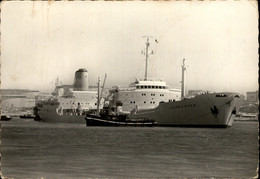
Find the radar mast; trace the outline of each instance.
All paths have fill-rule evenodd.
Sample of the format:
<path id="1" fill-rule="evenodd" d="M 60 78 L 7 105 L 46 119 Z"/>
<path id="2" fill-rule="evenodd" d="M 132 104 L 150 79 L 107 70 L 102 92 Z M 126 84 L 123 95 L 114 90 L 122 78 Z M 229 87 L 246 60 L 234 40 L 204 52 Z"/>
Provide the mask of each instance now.
<path id="1" fill-rule="evenodd" d="M 145 64 L 146 62 L 145 67 L 145 74 L 144 81 L 147 81 L 148 80 L 147 75 L 148 77 L 147 73 L 148 65 L 149 51 L 150 41 L 149 43 L 149 38 L 152 38 L 152 36 L 142 36 L 147 39 L 146 43 L 145 54 Z M 151 54 L 153 54 L 153 51 L 151 51 Z"/>

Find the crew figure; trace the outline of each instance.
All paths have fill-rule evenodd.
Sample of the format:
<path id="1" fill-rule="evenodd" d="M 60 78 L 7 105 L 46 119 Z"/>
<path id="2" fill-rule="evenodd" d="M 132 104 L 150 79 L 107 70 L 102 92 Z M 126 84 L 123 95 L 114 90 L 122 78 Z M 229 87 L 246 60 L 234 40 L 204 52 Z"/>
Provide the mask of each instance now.
<path id="1" fill-rule="evenodd" d="M 82 109 L 80 103 L 78 103 L 77 110 L 77 115 L 82 115 Z"/>

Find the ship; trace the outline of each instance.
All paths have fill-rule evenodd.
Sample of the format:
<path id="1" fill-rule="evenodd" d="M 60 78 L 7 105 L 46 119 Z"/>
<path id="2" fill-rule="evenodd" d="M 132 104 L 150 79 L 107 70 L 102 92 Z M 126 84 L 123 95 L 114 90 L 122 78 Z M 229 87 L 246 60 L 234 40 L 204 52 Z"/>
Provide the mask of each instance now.
<path id="1" fill-rule="evenodd" d="M 5 114 L 2 115 L 1 113 L 1 121 L 9 121 L 13 118 L 12 117 L 8 115 L 3 115 Z"/>
<path id="2" fill-rule="evenodd" d="M 76 71 L 75 74 L 74 83 L 73 87 L 66 85 L 58 85 L 58 81 L 56 81 L 56 87 L 52 97 L 47 100 L 40 101 L 37 105 L 37 109 L 33 109 L 37 112 L 35 120 L 39 120 L 43 122 L 56 123 L 85 123 L 85 119 L 86 113 L 95 110 L 99 107 L 102 107 L 103 103 L 97 104 L 97 99 L 98 95 L 96 90 L 89 90 L 88 77 L 88 71 L 83 68 Z"/>
<path id="3" fill-rule="evenodd" d="M 185 63 L 185 59 L 184 58 L 181 66 L 182 70 L 181 89 L 181 100 L 179 101 L 161 102 L 158 107 L 154 108 L 154 109 L 135 111 L 128 116 L 129 119 L 147 119 L 156 121 L 156 126 L 167 126 L 206 127 L 231 127 L 242 101 L 239 93 L 233 92 L 229 92 L 211 93 L 207 91 L 194 96 L 185 97 L 185 88 L 186 84 L 185 79 L 186 71 L 187 67 Z"/>
<path id="4" fill-rule="evenodd" d="M 109 104 L 110 108 L 116 108 L 117 103 L 122 103 L 122 111 L 129 112 L 137 108 L 140 110 L 147 109 L 152 109 L 158 106 L 160 102 L 176 101 L 181 99 L 181 91 L 178 87 L 173 88 L 166 84 L 166 82 L 160 79 L 148 79 L 148 75 L 147 71 L 149 58 L 150 55 L 154 54 L 154 51 L 150 50 L 149 48 L 151 44 L 148 36 L 145 44 L 145 48 L 143 51 L 143 55 L 145 55 L 145 74 L 143 80 L 137 79 L 128 86 L 115 86 L 109 91 L 110 95 L 108 96 Z"/>
<path id="5" fill-rule="evenodd" d="M 8 121 L 12 119 L 12 116 L 9 114 L 7 113 L 9 112 L 2 109 L 1 110 L 1 116 L 0 120 L 3 121 Z"/>
<path id="6" fill-rule="evenodd" d="M 126 125 L 122 125 L 122 122 L 141 121 L 153 121 L 153 126 L 169 126 L 192 127 L 231 127 L 235 118 L 238 109 L 241 103 L 241 98 L 239 93 L 233 92 L 229 92 L 211 93 L 207 91 L 197 95 L 191 96 L 185 96 L 185 74 L 186 68 L 185 59 L 183 59 L 182 67 L 181 94 L 181 100 L 170 100 L 166 102 L 162 100 L 157 107 L 149 109 L 138 109 L 138 107 L 134 108 L 130 113 L 124 111 L 123 108 L 124 104 L 119 102 L 117 103 L 116 108 L 109 108 L 108 112 L 101 111 L 94 115 L 86 115 L 86 126 L 128 126 Z M 114 114 L 110 115 L 112 111 Z M 122 115 L 123 117 L 124 120 L 122 121 Z M 141 124 L 136 126 L 142 126 Z"/>
<path id="7" fill-rule="evenodd" d="M 209 93 L 197 95 L 192 98 L 184 99 L 180 101 L 162 103 L 157 107 L 153 109 L 148 110 L 144 110 L 138 111 L 128 116 L 131 119 L 148 119 L 156 121 L 158 126 L 180 126 L 217 127 L 231 127 L 235 118 L 237 110 L 241 101 L 239 93 L 225 92 L 221 93 Z"/>
<path id="8" fill-rule="evenodd" d="M 139 121 L 140 124 L 135 126 L 145 126 L 144 121 L 154 122 L 149 125 L 152 126 L 164 126 L 187 127 L 231 127 L 235 118 L 237 110 L 241 101 L 239 93 L 224 92 L 222 93 L 207 93 L 194 96 L 190 98 L 184 98 L 180 101 L 162 102 L 156 108 L 152 109 L 143 110 L 137 111 L 133 111 L 129 114 L 124 114 L 120 109 L 120 104 L 117 108 L 117 111 L 112 115 L 103 115 L 97 116 L 91 115 L 87 115 L 86 120 L 86 126 L 128 126 L 127 123 L 134 123 L 131 121 Z M 122 116 L 126 116 L 124 118 L 122 121 Z"/>

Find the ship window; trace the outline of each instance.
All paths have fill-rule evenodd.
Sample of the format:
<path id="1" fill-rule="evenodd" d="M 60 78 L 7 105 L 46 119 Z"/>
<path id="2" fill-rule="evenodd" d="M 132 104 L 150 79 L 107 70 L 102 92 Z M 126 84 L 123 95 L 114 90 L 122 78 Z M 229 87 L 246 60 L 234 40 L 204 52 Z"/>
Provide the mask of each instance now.
<path id="1" fill-rule="evenodd" d="M 135 103 L 135 102 L 136 101 L 132 102 Z"/>
<path id="2" fill-rule="evenodd" d="M 144 88 L 147 88 L 147 86 L 144 86 Z"/>
<path id="3" fill-rule="evenodd" d="M 94 104 L 97 105 L 97 103 Z"/>
<path id="4" fill-rule="evenodd" d="M 153 104 L 155 104 L 155 101 L 153 101 Z"/>
<path id="5" fill-rule="evenodd" d="M 151 87 L 154 88 L 154 86 Z"/>
<path id="6" fill-rule="evenodd" d="M 146 101 L 143 102 L 146 103 Z"/>
<path id="7" fill-rule="evenodd" d="M 159 89 L 161 89 L 161 86 L 159 86 Z"/>
<path id="8" fill-rule="evenodd" d="M 137 86 L 137 88 L 138 90 L 140 86 Z"/>
<path id="9" fill-rule="evenodd" d="M 158 86 L 156 86 L 156 89 L 158 89 Z"/>
<path id="10" fill-rule="evenodd" d="M 148 88 L 151 88 L 151 86 L 148 86 Z"/>

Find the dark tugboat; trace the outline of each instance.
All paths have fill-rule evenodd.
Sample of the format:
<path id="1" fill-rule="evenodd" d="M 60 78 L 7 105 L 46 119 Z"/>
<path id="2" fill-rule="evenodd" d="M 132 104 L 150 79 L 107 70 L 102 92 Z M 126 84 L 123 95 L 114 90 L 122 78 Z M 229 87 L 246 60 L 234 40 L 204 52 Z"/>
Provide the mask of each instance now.
<path id="1" fill-rule="evenodd" d="M 156 124 L 157 123 L 153 120 L 149 119 L 142 118 L 144 119 L 138 118 L 140 119 L 129 119 L 128 117 L 129 113 L 122 112 L 122 103 L 119 102 L 117 103 L 116 112 L 114 108 L 107 107 L 103 107 L 102 109 L 97 108 L 97 110 L 87 114 L 85 120 L 86 118 L 86 126 L 131 126 L 136 127 L 141 126 L 139 127 L 150 126 L 155 126 Z M 99 106 L 100 100 L 100 92 L 98 91 L 98 102 L 97 106 Z M 98 84 L 98 90 L 101 90 L 100 89 L 100 79 L 99 77 Z"/>
<path id="2" fill-rule="evenodd" d="M 11 116 L 7 115 L 1 115 L 1 121 L 9 121 L 13 118 Z"/>
<path id="3" fill-rule="evenodd" d="M 137 126 L 143 127 L 147 126 L 148 128 L 149 126 L 151 127 L 156 125 L 156 123 L 154 120 L 146 119 L 128 119 L 128 114 L 122 114 L 114 112 L 110 109 L 107 107 L 103 107 L 105 108 L 101 109 L 99 115 L 95 114 L 87 114 L 86 117 L 86 125 L 89 126 L 128 126 L 139 127 Z"/>

